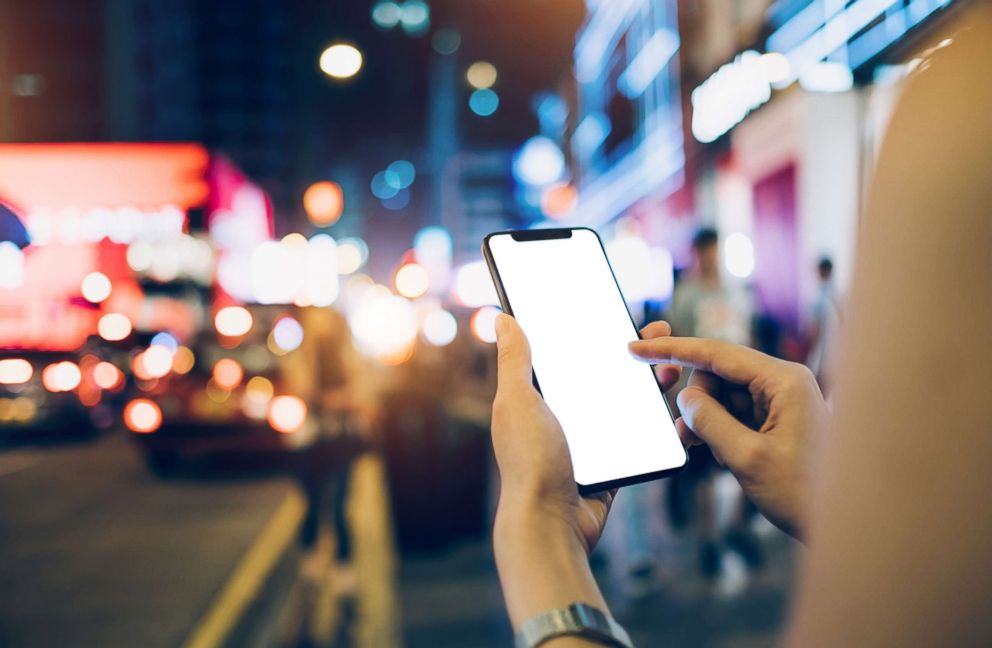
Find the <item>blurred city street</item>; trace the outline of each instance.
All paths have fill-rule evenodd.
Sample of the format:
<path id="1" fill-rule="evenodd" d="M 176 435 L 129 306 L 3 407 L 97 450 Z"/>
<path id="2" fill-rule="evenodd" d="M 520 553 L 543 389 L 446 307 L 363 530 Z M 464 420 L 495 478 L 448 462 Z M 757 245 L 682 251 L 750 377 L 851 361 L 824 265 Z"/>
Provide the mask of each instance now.
<path id="1" fill-rule="evenodd" d="M 551 241 L 588 227 L 628 343 L 641 344 L 634 328 L 665 319 L 673 335 L 726 341 L 799 366 L 817 403 L 832 401 L 847 306 L 872 175 L 900 95 L 931 54 L 954 45 L 946 27 L 980 0 L 472 0 L 0 0 L 0 647 L 198 648 L 489 647 L 513 645 L 513 633 L 494 560 L 493 523 L 502 486 L 492 443 L 500 304 L 510 308 L 486 237 Z M 588 560 L 608 607 L 638 646 L 775 646 L 789 621 L 803 547 L 762 515 L 791 526 L 744 494 L 720 451 L 692 443 L 688 413 L 677 423 L 679 390 L 717 380 L 713 362 L 675 376 L 665 397 L 620 343 L 607 347 L 608 371 L 584 359 L 606 337 L 591 325 L 602 309 L 575 267 L 538 254 L 519 282 L 533 288 L 544 274 L 555 281 L 535 299 L 560 317 L 548 338 L 583 335 L 573 355 L 571 401 L 606 414 L 585 438 L 599 444 L 593 463 L 661 462 L 656 450 L 605 457 L 628 430 L 665 446 L 680 462 L 596 480 L 603 489 L 622 483 L 602 538 Z M 511 446 L 550 467 L 578 464 L 574 430 L 545 391 L 553 416 L 531 418 L 511 431 L 544 422 L 564 441 L 542 456 L 535 435 Z M 722 376 L 731 419 L 748 433 L 766 430 L 767 404 Z M 641 371 L 651 408 L 617 407 L 609 393 L 621 365 Z M 655 367 L 662 388 L 672 367 Z M 664 429 L 641 420 L 657 413 Z"/>
<path id="2" fill-rule="evenodd" d="M 0 640 L 11 646 L 86 645 L 204 645 L 202 637 L 210 623 L 234 623 L 229 611 L 217 611 L 235 580 L 250 588 L 265 588 L 267 600 L 251 601 L 252 622 L 234 632 L 247 645 L 309 646 L 307 634 L 326 645 L 503 646 L 512 639 L 503 609 L 488 538 L 468 540 L 440 550 L 413 552 L 397 567 L 382 471 L 372 462 L 356 471 L 350 510 L 355 522 L 356 566 L 363 584 L 350 604 L 341 599 L 330 582 L 316 597 L 324 597 L 321 612 L 305 621 L 307 592 L 294 585 L 302 568 L 292 535 L 302 520 L 302 503 L 292 481 L 277 474 L 262 474 L 246 466 L 162 481 L 146 473 L 133 449 L 119 439 L 108 439 L 97 444 L 14 451 L 0 456 L 0 501 L 4 502 L 0 535 L 4 547 L 0 567 L 5 586 L 0 601 L 4 622 Z M 696 573 L 693 547 L 669 532 L 658 534 L 657 551 L 660 576 L 648 591 L 633 596 L 626 591 L 621 566 L 601 564 L 597 573 L 616 602 L 615 611 L 639 645 L 761 646 L 771 644 L 784 618 L 792 573 L 792 543 L 776 531 L 765 530 L 765 540 L 775 557 L 760 573 L 749 575 L 739 561 L 729 561 L 730 571 L 722 580 L 708 582 Z M 622 538 L 608 536 L 603 543 L 622 542 Z"/>

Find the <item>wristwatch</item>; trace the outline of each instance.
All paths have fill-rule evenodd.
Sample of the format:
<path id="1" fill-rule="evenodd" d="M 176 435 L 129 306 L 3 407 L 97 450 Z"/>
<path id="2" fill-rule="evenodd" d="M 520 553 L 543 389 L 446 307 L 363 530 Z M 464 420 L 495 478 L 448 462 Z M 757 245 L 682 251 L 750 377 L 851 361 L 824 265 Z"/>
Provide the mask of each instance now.
<path id="1" fill-rule="evenodd" d="M 633 648 L 630 639 L 626 631 L 606 613 L 592 606 L 576 601 L 567 607 L 551 610 L 524 622 L 521 626 L 515 638 L 515 648 L 535 648 L 554 638 L 564 636 L 573 636 L 591 640 L 607 646 L 613 646 L 621 648 Z"/>

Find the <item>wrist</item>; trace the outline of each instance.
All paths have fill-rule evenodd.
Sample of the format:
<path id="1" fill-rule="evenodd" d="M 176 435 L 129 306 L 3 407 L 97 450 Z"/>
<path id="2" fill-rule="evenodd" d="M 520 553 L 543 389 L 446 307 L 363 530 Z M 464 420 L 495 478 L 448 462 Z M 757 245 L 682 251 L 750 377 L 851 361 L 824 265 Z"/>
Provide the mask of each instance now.
<path id="1" fill-rule="evenodd" d="M 588 557 L 590 549 L 582 535 L 573 525 L 574 511 L 569 510 L 570 505 L 536 493 L 519 491 L 511 493 L 501 492 L 494 521 L 494 543 L 499 551 L 499 545 L 512 545 L 517 551 L 522 546 L 553 545 L 556 550 L 570 552 L 576 550 L 580 551 L 583 557 Z"/>
<path id="2" fill-rule="evenodd" d="M 568 524 L 563 516 L 554 513 L 539 504 L 501 501 L 494 525 L 494 552 L 504 596 L 514 629 L 525 620 L 550 609 L 564 607 L 578 601 L 606 610 L 606 605 L 593 578 L 588 559 L 588 548 L 572 525 Z"/>

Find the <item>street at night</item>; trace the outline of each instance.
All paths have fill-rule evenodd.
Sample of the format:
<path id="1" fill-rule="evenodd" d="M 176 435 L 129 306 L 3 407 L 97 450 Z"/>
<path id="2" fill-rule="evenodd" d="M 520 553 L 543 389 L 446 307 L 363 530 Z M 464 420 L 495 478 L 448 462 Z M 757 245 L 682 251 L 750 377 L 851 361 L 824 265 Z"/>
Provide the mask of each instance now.
<path id="1" fill-rule="evenodd" d="M 0 0 L 0 648 L 497 648 L 856 646 L 916 648 L 992 645 L 989 493 L 992 488 L 990 266 L 992 179 L 992 2 L 958 0 Z"/>

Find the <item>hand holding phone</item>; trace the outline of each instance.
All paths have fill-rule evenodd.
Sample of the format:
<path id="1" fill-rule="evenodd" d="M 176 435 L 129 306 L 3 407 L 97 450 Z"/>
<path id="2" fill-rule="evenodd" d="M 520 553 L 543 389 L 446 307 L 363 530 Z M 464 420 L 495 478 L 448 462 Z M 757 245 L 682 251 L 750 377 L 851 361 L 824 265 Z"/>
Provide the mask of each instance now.
<path id="1" fill-rule="evenodd" d="M 651 368 L 631 358 L 626 345 L 639 338 L 598 236 L 590 229 L 578 228 L 495 233 L 486 237 L 483 247 L 504 311 L 513 315 L 529 340 L 536 384 L 564 432 L 580 492 L 589 493 L 657 478 L 676 472 L 686 464 L 686 456 L 665 400 Z"/>

